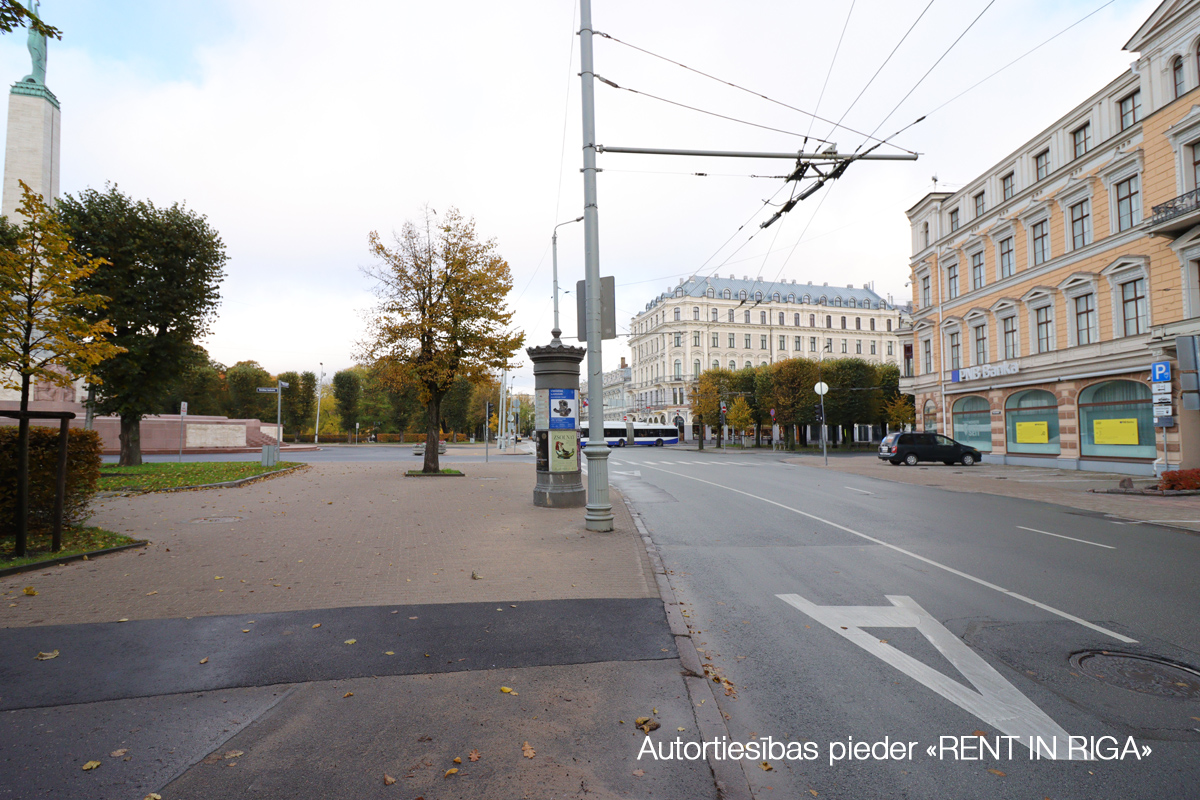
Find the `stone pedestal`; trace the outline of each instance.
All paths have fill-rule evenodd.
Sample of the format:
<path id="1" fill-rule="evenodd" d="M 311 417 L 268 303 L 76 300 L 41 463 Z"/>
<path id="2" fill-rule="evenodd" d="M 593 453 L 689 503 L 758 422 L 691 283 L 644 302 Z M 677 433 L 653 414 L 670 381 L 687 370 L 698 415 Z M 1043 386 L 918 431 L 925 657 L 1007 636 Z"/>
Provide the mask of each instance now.
<path id="1" fill-rule="evenodd" d="M 59 196 L 60 136 L 61 114 L 58 99 L 43 85 L 23 80 L 13 85 L 9 100 L 3 191 L 0 211 L 13 222 L 19 222 L 15 215 L 22 198 L 18 180 L 22 180 L 49 204 Z"/>
<path id="2" fill-rule="evenodd" d="M 556 335 L 551 345 L 526 349 L 534 365 L 535 387 L 535 423 L 536 481 L 533 497 L 535 506 L 561 508 L 586 506 L 587 492 L 582 483 L 579 456 L 578 415 L 578 396 L 580 365 L 587 348 L 563 346 Z M 560 423 L 568 419 L 563 412 L 568 409 L 572 398 L 574 402 L 570 428 L 550 427 L 552 415 Z M 556 397 L 553 409 L 550 399 L 552 392 Z M 565 469 L 564 461 L 572 461 Z"/>

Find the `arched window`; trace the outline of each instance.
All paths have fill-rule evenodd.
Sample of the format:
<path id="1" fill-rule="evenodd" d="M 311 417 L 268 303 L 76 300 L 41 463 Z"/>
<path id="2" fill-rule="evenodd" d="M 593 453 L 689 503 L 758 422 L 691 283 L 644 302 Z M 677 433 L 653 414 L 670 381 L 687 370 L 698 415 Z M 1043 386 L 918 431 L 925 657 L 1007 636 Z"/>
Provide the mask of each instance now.
<path id="1" fill-rule="evenodd" d="M 693 307 L 693 320 L 700 320 L 700 311 L 699 307 Z"/>
<path id="2" fill-rule="evenodd" d="M 684 291 L 682 287 L 677 287 L 674 293 L 676 297 L 681 297 L 684 295 Z"/>
<path id="3" fill-rule="evenodd" d="M 715 288 L 709 287 L 706 292 L 706 296 L 710 298 L 715 298 Z"/>
<path id="4" fill-rule="evenodd" d="M 799 327 L 801 324 L 801 315 L 798 313 L 794 313 L 794 326 Z"/>
<path id="5" fill-rule="evenodd" d="M 677 307 L 674 310 L 674 321 L 681 321 L 681 309 Z"/>
<path id="6" fill-rule="evenodd" d="M 840 307 L 842 304 L 842 297 L 838 296 L 834 298 L 834 305 Z"/>
<path id="7" fill-rule="evenodd" d="M 693 368 L 693 378 L 699 378 L 701 371 L 701 363 L 698 359 L 694 361 Z"/>
<path id="8" fill-rule="evenodd" d="M 811 296 L 807 294 L 803 296 L 803 303 L 806 304 L 810 304 L 811 302 Z"/>
<path id="9" fill-rule="evenodd" d="M 847 317 L 843 316 L 840 319 L 841 329 L 847 329 Z"/>
<path id="10" fill-rule="evenodd" d="M 747 299 L 747 293 L 744 289 L 739 292 L 739 299 L 743 300 Z"/>
<path id="11" fill-rule="evenodd" d="M 1172 73 L 1174 93 L 1174 98 L 1179 98 L 1184 94 L 1185 90 L 1184 65 L 1181 57 L 1176 57 L 1172 63 Z"/>
<path id="12" fill-rule="evenodd" d="M 816 326 L 815 315 L 816 314 L 810 314 L 809 317 L 809 327 L 814 327 Z"/>
<path id="13" fill-rule="evenodd" d="M 760 302 L 763 298 L 762 292 L 758 290 L 755 294 L 755 300 Z"/>
<path id="14" fill-rule="evenodd" d="M 818 304 L 822 305 L 826 305 L 827 303 L 827 297 L 823 295 L 818 299 Z"/>
<path id="15" fill-rule="evenodd" d="M 715 360 L 713 360 L 711 365 L 713 370 L 719 369 L 719 361 Z"/>
<path id="16" fill-rule="evenodd" d="M 861 330 L 861 317 L 856 317 L 855 320 L 855 329 L 857 330 Z"/>
<path id="17" fill-rule="evenodd" d="M 729 366 L 730 371 L 736 371 L 736 362 L 730 359 Z"/>
<path id="18" fill-rule="evenodd" d="M 750 369 L 752 368 L 752 364 L 749 360 L 745 362 L 745 367 L 746 369 Z"/>
<path id="19" fill-rule="evenodd" d="M 1006 448 L 1009 453 L 1060 454 L 1060 445 L 1057 400 L 1052 393 L 1044 390 L 1032 389 L 1015 392 L 1007 399 L 1005 405 L 1006 427 Z"/>
<path id="20" fill-rule="evenodd" d="M 780 293 L 776 292 L 772 295 L 772 298 L 773 302 L 779 302 L 781 298 L 780 297 Z"/>
<path id="21" fill-rule="evenodd" d="M 711 321 L 716 322 L 718 321 L 718 308 L 711 308 Z"/>
<path id="22" fill-rule="evenodd" d="M 959 399 L 952 405 L 952 437 L 961 443 L 974 447 L 983 452 L 992 451 L 990 403 L 984 398 L 979 396 L 968 396 Z"/>
<path id="23" fill-rule="evenodd" d="M 892 331 L 892 321 L 889 317 L 886 322 L 886 328 L 888 332 Z"/>
<path id="24" fill-rule="evenodd" d="M 923 409 L 923 430 L 929 432 L 937 432 L 937 410 L 936 403 L 930 399 L 925 402 Z"/>
<path id="25" fill-rule="evenodd" d="M 793 303 L 796 301 L 796 297 L 794 293 L 790 293 L 787 297 L 787 302 L 789 303 Z"/>
<path id="26" fill-rule="evenodd" d="M 728 322 L 733 323 L 735 320 L 735 313 L 734 309 L 728 309 Z"/>
<path id="27" fill-rule="evenodd" d="M 682 378 L 682 367 L 681 360 L 677 359 L 674 362 L 674 376 L 677 380 Z"/>
<path id="28" fill-rule="evenodd" d="M 1081 456 L 1156 459 L 1157 450 L 1153 420 L 1153 407 L 1150 389 L 1143 383 L 1126 380 L 1113 380 L 1087 386 L 1080 394 L 1078 402 L 1080 424 Z"/>
<path id="29" fill-rule="evenodd" d="M 731 290 L 729 289 L 725 289 L 722 295 L 724 299 L 731 299 L 732 295 Z"/>
<path id="30" fill-rule="evenodd" d="M 869 329 L 873 332 L 876 328 L 876 320 L 873 316 L 869 321 Z"/>

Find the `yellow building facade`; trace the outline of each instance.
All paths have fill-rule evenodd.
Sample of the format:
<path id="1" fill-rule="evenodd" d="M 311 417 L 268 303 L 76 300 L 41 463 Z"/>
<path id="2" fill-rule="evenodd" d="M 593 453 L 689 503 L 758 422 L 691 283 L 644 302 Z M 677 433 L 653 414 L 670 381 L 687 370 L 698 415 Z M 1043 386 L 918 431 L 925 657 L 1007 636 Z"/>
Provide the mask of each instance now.
<path id="1" fill-rule="evenodd" d="M 918 429 L 938 431 L 982 450 L 986 461 L 1144 474 L 1200 464 L 1200 394 L 1196 394 L 1196 338 L 1200 333 L 1200 2 L 1164 2 L 1124 47 L 1140 56 L 1130 69 L 960 190 L 930 193 L 907 212 L 912 231 L 913 330 L 905 348 L 903 390 L 914 396 Z M 1171 396 L 1152 392 L 1151 364 L 1169 362 Z"/>

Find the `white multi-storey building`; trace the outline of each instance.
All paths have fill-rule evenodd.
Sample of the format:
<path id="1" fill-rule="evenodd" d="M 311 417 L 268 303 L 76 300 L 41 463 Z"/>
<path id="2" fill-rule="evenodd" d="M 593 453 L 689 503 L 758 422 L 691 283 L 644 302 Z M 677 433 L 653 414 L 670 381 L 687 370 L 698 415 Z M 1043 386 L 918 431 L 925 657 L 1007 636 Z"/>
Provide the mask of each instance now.
<path id="1" fill-rule="evenodd" d="M 606 418 L 610 420 L 620 420 L 628 413 L 632 404 L 631 385 L 631 368 L 627 365 L 625 357 L 621 357 L 620 366 L 616 369 L 604 372 L 602 376 L 603 386 L 603 404 Z M 580 397 L 587 401 L 588 397 L 587 380 L 580 380 Z M 580 410 L 580 419 L 585 422 L 589 417 L 590 402 Z"/>
<path id="2" fill-rule="evenodd" d="M 780 281 L 692 276 L 651 300 L 630 324 L 632 414 L 639 420 L 671 425 L 680 416 L 691 431 L 690 394 L 702 370 L 718 367 L 734 370 L 774 363 L 793 357 L 862 358 L 873 362 L 899 364 L 902 353 L 898 332 L 908 313 L 876 294 L 870 287 L 836 286 Z"/>

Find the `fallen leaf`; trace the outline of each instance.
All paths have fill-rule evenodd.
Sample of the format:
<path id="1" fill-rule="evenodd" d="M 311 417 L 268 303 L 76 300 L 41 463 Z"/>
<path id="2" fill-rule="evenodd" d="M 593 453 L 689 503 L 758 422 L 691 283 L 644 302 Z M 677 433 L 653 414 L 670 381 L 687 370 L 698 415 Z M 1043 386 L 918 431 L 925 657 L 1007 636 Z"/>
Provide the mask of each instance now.
<path id="1" fill-rule="evenodd" d="M 110 753 L 110 757 L 117 758 L 124 756 L 128 751 L 127 749 L 119 749 Z"/>
<path id="2" fill-rule="evenodd" d="M 249 633 L 250 631 L 250 629 L 242 629 L 242 632 L 245 633 Z"/>
<path id="3" fill-rule="evenodd" d="M 468 757 L 470 761 L 475 762 L 480 761 L 481 755 L 477 749 L 474 749 L 469 753 Z"/>
<path id="4" fill-rule="evenodd" d="M 393 777 L 385 773 L 383 779 L 384 785 L 391 785 L 396 783 L 396 779 Z"/>
<path id="5" fill-rule="evenodd" d="M 353 696 L 353 692 L 352 692 L 347 691 L 343 696 L 343 698 L 348 698 Z"/>
<path id="6" fill-rule="evenodd" d="M 88 771 L 93 770 L 101 766 L 101 762 L 93 760 L 85 763 L 82 767 L 82 771 Z"/>
<path id="7" fill-rule="evenodd" d="M 353 639 L 344 640 L 344 644 L 351 645 L 356 643 L 356 639 L 351 638 Z"/>
<path id="8" fill-rule="evenodd" d="M 126 622 L 130 620 L 127 618 L 121 618 L 117 620 L 120 624 L 120 622 Z"/>
<path id="9" fill-rule="evenodd" d="M 773 771 L 773 767 L 766 761 L 760 763 L 760 768 L 764 771 L 768 772 Z"/>
<path id="10" fill-rule="evenodd" d="M 407 619 L 411 620 L 415 620 L 419 618 L 416 616 L 411 616 Z"/>
<path id="11" fill-rule="evenodd" d="M 971 734 L 974 736 L 981 737 L 985 737 L 989 734 L 981 730 L 976 730 Z"/>
<path id="12" fill-rule="evenodd" d="M 1000 777 L 1004 777 L 1007 775 L 1004 772 L 993 768 L 988 768 L 988 772 Z"/>
<path id="13" fill-rule="evenodd" d="M 637 717 L 635 720 L 635 724 L 639 726 L 645 724 L 652 719 L 649 717 Z"/>
<path id="14" fill-rule="evenodd" d="M 215 576 L 214 580 L 219 580 L 223 579 L 222 576 Z"/>
<path id="15" fill-rule="evenodd" d="M 634 770 L 632 774 L 637 777 L 643 777 L 645 773 L 643 769 L 636 769 L 638 770 Z"/>
<path id="16" fill-rule="evenodd" d="M 394 651 L 385 651 L 385 655 L 391 656 L 394 655 Z"/>
<path id="17" fill-rule="evenodd" d="M 202 763 L 208 765 L 212 765 L 220 762 L 221 758 L 218 754 L 212 754 L 202 760 Z"/>
<path id="18" fill-rule="evenodd" d="M 56 649 L 49 652 L 38 652 L 35 657 L 35 660 L 49 660 L 55 658 L 59 656 L 59 650 Z"/>
<path id="19" fill-rule="evenodd" d="M 500 686 L 500 691 L 507 694 L 512 692 L 512 689 L 510 687 L 502 686 L 501 688 Z"/>
<path id="20" fill-rule="evenodd" d="M 657 708 L 652 708 L 652 714 L 657 715 Z"/>
<path id="21" fill-rule="evenodd" d="M 146 593 L 146 596 L 150 596 L 158 594 L 157 590 Z"/>
<path id="22" fill-rule="evenodd" d="M 532 759 L 536 754 L 534 748 L 529 745 L 528 741 L 525 741 L 522 747 L 522 752 L 524 757 Z"/>
<path id="23" fill-rule="evenodd" d="M 311 626 L 314 629 L 321 627 L 321 623 L 317 623 Z"/>
<path id="24" fill-rule="evenodd" d="M 682 732 L 686 730 L 686 728 L 684 727 L 679 727 L 678 726 L 677 731 Z"/>
<path id="25" fill-rule="evenodd" d="M 809 789 L 810 794 L 815 797 L 818 796 L 817 790 Z"/>
<path id="26" fill-rule="evenodd" d="M 36 596 L 39 592 L 32 586 L 28 586 L 23 589 L 23 594 L 30 596 Z"/>
<path id="27" fill-rule="evenodd" d="M 231 750 L 226 752 L 225 752 L 223 757 L 226 759 L 230 759 L 239 757 L 245 754 L 240 750 Z"/>
<path id="28" fill-rule="evenodd" d="M 453 775 L 458 773 L 458 768 L 449 768 L 445 773 L 443 777 L 448 778 Z"/>
<path id="29" fill-rule="evenodd" d="M 641 730 L 648 735 L 652 731 L 657 729 L 660 727 L 660 723 L 656 721 L 652 720 L 647 723 L 640 726 Z"/>
<path id="30" fill-rule="evenodd" d="M 460 757 L 456 757 L 453 759 L 453 763 L 457 764 L 461 764 L 463 762 L 462 761 Z"/>
<path id="31" fill-rule="evenodd" d="M 162 800 L 161 795 L 152 792 L 146 795 L 142 800 Z"/>

